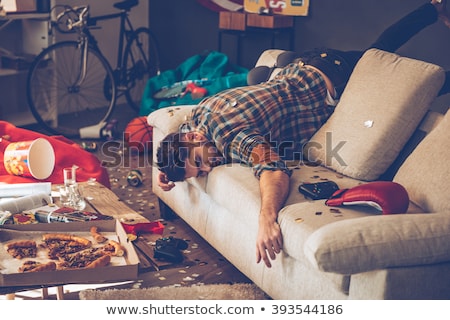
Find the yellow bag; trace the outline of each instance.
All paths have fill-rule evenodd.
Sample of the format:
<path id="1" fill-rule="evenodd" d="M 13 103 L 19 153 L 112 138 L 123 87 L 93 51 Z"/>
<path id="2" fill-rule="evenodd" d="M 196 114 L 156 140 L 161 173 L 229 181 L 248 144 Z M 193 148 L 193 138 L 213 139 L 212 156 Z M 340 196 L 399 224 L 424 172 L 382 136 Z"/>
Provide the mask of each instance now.
<path id="1" fill-rule="evenodd" d="M 251 13 L 261 13 L 267 11 L 273 14 L 287 15 L 296 16 L 307 16 L 309 7 L 309 0 L 244 0 L 244 11 Z"/>

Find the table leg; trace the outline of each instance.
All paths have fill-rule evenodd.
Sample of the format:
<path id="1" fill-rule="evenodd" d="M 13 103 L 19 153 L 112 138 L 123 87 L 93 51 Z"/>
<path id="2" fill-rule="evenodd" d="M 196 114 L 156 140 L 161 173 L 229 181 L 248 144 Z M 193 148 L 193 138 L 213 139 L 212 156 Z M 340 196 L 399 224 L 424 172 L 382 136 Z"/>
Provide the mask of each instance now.
<path id="1" fill-rule="evenodd" d="M 48 288 L 42 288 L 42 299 L 44 300 L 48 299 Z"/>
<path id="2" fill-rule="evenodd" d="M 57 299 L 60 300 L 64 300 L 64 290 L 63 286 L 58 286 L 57 289 Z"/>

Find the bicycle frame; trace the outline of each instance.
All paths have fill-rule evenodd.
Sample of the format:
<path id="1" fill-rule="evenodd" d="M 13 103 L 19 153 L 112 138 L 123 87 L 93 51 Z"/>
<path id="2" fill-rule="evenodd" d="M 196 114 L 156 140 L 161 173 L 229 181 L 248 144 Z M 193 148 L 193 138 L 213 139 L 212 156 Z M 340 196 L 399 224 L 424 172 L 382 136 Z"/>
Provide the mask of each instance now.
<path id="1" fill-rule="evenodd" d="M 119 34 L 119 40 L 117 52 L 117 60 L 114 72 L 114 76 L 119 93 L 123 87 L 119 86 L 124 83 L 121 80 L 126 78 L 126 67 L 122 68 L 125 62 L 124 59 L 124 54 L 125 44 L 131 40 L 131 36 L 135 31 L 135 30 L 129 18 L 127 10 L 121 10 L 120 12 L 96 16 L 87 18 L 86 25 L 80 32 L 78 41 L 82 52 L 80 64 L 80 71 L 77 79 L 70 90 L 74 92 L 78 90 L 79 87 L 85 79 L 87 64 L 88 47 L 91 46 L 101 53 L 101 50 L 95 37 L 90 31 L 100 21 L 112 20 L 118 18 L 120 19 Z"/>
<path id="2" fill-rule="evenodd" d="M 104 15 L 97 16 L 88 18 L 88 26 L 95 26 L 98 21 L 112 20 L 113 19 L 120 18 L 119 37 L 118 50 L 117 61 L 115 70 L 121 70 L 123 63 L 124 48 L 125 42 L 128 42 L 131 34 L 135 31 L 128 16 L 128 12 L 124 10 L 120 12 Z M 94 36 L 90 34 L 89 40 L 95 40 Z M 98 48 L 96 40 L 94 43 L 94 47 Z"/>
<path id="3" fill-rule="evenodd" d="M 80 57 L 81 62 L 80 65 L 81 70 L 80 71 L 77 79 L 71 90 L 78 90 L 75 88 L 78 88 L 83 82 L 86 76 L 87 64 L 87 59 L 86 57 L 88 53 L 88 49 L 90 38 L 88 34 L 86 37 L 80 37 L 79 42 L 80 42 L 80 46 L 82 50 L 82 54 Z"/>

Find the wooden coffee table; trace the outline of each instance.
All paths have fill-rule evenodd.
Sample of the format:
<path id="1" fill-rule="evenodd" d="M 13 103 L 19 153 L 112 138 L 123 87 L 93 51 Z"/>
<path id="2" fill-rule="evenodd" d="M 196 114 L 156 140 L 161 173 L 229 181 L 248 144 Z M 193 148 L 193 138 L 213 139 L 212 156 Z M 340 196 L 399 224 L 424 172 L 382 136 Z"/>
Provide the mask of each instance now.
<path id="1" fill-rule="evenodd" d="M 89 211 L 98 212 L 104 215 L 112 216 L 113 218 L 118 219 L 123 222 L 133 223 L 144 222 L 149 222 L 149 220 L 140 214 L 130 208 L 122 201 L 118 198 L 116 194 L 106 187 L 97 182 L 82 182 L 80 186 L 82 194 L 87 202 L 86 210 Z"/>

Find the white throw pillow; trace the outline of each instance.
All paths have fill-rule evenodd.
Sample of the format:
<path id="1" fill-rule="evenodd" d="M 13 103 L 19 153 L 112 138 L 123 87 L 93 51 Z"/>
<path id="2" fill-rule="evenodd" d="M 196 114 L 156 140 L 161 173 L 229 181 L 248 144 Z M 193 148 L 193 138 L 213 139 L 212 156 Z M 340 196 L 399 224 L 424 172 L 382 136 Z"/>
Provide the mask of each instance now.
<path id="1" fill-rule="evenodd" d="M 371 49 L 365 53 L 356 66 L 333 115 L 312 138 L 306 150 L 308 159 L 321 164 L 347 176 L 361 180 L 369 181 L 376 180 L 393 162 L 416 128 L 443 84 L 445 74 L 443 69 L 435 65 L 375 49 Z"/>

